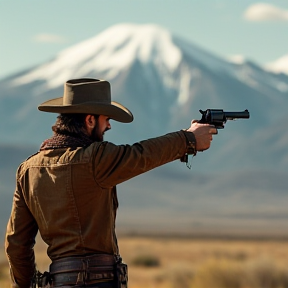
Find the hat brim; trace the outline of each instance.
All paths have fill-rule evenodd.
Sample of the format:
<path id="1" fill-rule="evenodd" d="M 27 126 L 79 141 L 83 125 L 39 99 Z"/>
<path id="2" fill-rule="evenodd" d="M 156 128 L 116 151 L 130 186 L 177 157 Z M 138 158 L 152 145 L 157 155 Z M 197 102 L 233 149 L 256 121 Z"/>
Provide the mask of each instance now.
<path id="1" fill-rule="evenodd" d="M 62 105 L 63 101 L 63 97 L 52 99 L 44 102 L 38 106 L 38 110 L 45 112 L 58 113 L 66 114 L 69 113 L 81 113 L 90 114 L 103 115 L 107 116 L 116 121 L 125 123 L 129 123 L 133 121 L 133 115 L 130 110 L 125 107 L 119 103 L 113 101 L 110 103 L 85 102 L 85 103 L 69 105 Z"/>

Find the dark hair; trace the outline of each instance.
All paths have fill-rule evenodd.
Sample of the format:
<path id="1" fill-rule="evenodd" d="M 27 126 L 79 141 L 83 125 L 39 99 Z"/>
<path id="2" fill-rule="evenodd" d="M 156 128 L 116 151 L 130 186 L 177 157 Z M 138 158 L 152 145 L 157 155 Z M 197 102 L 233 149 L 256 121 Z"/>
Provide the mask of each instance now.
<path id="1" fill-rule="evenodd" d="M 77 136 L 81 135 L 85 130 L 85 117 L 89 114 L 76 113 L 72 113 L 74 114 L 60 114 L 57 118 L 56 122 L 55 123 L 52 127 L 52 131 L 56 133 L 64 135 Z M 97 120 L 99 116 L 100 115 L 94 115 L 96 119 Z"/>

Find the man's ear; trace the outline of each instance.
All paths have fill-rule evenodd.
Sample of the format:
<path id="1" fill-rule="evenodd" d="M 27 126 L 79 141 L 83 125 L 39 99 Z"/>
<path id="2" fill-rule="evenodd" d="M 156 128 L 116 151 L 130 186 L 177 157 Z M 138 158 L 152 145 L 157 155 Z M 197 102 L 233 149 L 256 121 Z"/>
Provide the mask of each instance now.
<path id="1" fill-rule="evenodd" d="M 96 119 L 94 115 L 92 115 L 88 114 L 85 118 L 85 125 L 86 129 L 90 136 L 90 132 L 92 131 L 96 124 Z"/>

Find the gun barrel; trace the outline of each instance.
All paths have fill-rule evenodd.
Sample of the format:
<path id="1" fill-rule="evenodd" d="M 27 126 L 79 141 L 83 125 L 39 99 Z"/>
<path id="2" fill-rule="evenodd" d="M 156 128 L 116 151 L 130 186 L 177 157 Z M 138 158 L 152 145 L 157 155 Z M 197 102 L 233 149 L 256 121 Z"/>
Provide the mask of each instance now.
<path id="1" fill-rule="evenodd" d="M 250 118 L 250 115 L 248 110 L 247 109 L 241 112 L 223 112 L 225 115 L 226 120 L 231 120 L 239 118 L 246 118 L 246 119 Z"/>

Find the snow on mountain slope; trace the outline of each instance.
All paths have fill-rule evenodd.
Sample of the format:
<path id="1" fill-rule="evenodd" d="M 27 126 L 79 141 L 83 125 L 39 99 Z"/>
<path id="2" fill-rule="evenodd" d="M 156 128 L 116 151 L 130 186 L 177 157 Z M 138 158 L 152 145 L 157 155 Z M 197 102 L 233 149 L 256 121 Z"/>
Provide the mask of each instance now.
<path id="1" fill-rule="evenodd" d="M 164 83 L 172 88 L 183 89 L 183 85 L 190 79 L 199 76 L 199 70 L 189 70 L 183 63 L 183 53 L 186 53 L 190 58 L 194 59 L 195 64 L 199 63 L 211 71 L 223 73 L 234 77 L 245 84 L 256 89 L 261 89 L 264 72 L 257 67 L 246 62 L 242 64 L 238 65 L 233 64 L 213 55 L 198 47 L 174 36 L 170 32 L 163 28 L 152 24 L 143 25 L 129 24 L 120 24 L 112 27 L 108 29 L 96 36 L 62 51 L 55 59 L 36 68 L 20 77 L 16 78 L 13 84 L 20 85 L 31 83 L 35 81 L 44 80 L 43 89 L 52 89 L 62 85 L 68 79 L 80 77 L 87 75 L 96 70 L 101 75 L 107 79 L 113 79 L 119 76 L 123 70 L 126 70 L 137 61 L 146 66 L 154 66 L 163 79 Z M 282 83 L 281 81 L 269 80 L 270 75 L 264 82 L 281 90 L 288 91 L 288 83 Z M 179 103 L 184 103 L 187 98 L 187 94 L 181 93 L 178 98 Z"/>
<path id="2" fill-rule="evenodd" d="M 284 73 L 288 75 L 288 54 L 285 55 L 273 62 L 266 64 L 265 67 L 268 71 L 271 71 L 277 73 Z"/>
<path id="3" fill-rule="evenodd" d="M 118 25 L 106 30 L 95 37 L 80 43 L 59 53 L 55 59 L 33 70 L 29 73 L 15 80 L 14 84 L 21 85 L 41 79 L 46 81 L 46 88 L 53 88 L 61 85 L 68 79 L 80 77 L 88 74 L 95 69 L 106 71 L 106 78 L 110 79 L 115 77 L 124 69 L 130 66 L 137 59 L 143 63 L 150 63 L 165 67 L 168 71 L 173 72 L 179 65 L 181 58 L 181 51 L 173 44 L 170 33 L 166 30 L 155 25 L 144 25 L 142 26 L 130 24 Z"/>

